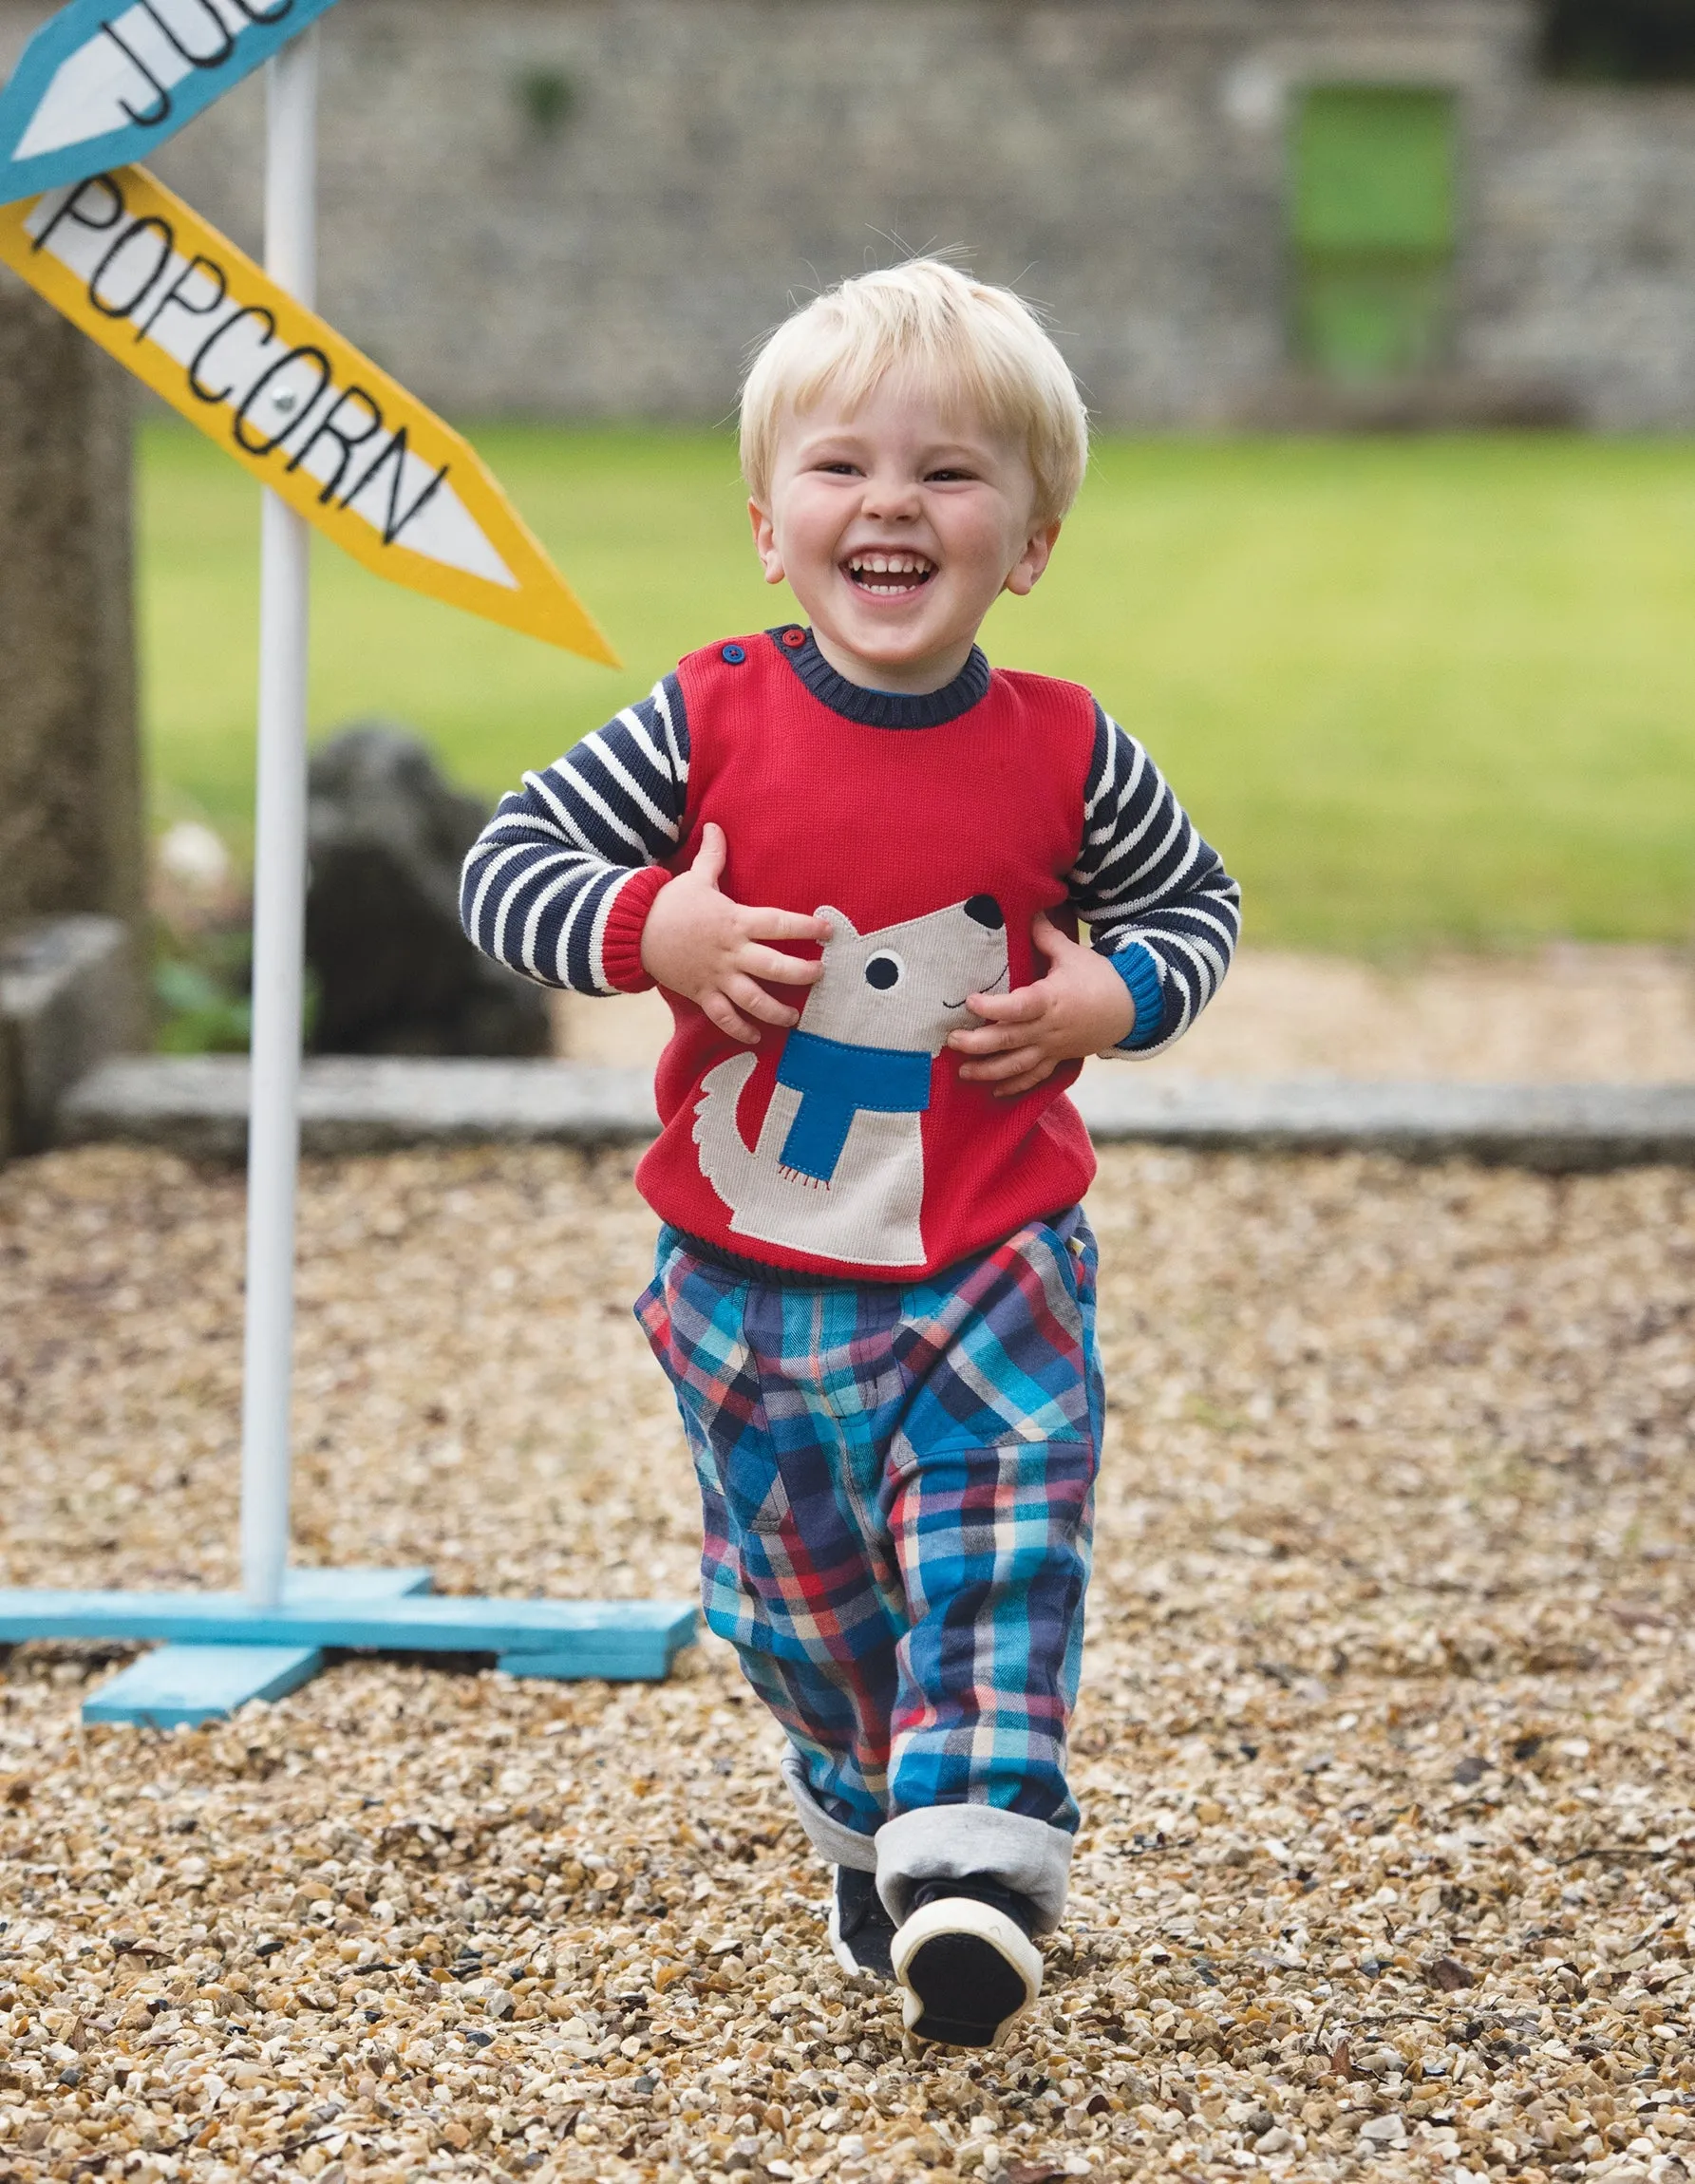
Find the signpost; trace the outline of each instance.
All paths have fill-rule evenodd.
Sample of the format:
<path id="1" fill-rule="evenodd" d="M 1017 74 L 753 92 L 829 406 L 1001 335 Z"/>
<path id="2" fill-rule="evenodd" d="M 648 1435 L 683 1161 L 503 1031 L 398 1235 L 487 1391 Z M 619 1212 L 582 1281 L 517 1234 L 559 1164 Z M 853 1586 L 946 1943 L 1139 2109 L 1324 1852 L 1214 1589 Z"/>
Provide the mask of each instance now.
<path id="1" fill-rule="evenodd" d="M 290 1436 L 306 835 L 306 687 L 311 522 L 379 574 L 612 666 L 617 658 L 468 444 L 314 315 L 316 34 L 296 37 L 332 0 L 146 0 L 114 16 L 105 0 L 75 0 L 38 35 L 0 100 L 0 189 L 23 199 L 0 206 L 0 258 L 264 482 L 241 1528 L 244 1597 L 0 1592 L 0 1644 L 50 1635 L 166 1639 L 85 1704 L 86 1719 L 196 1723 L 285 1692 L 317 1672 L 330 1646 L 492 1652 L 509 1673 L 543 1676 L 661 1677 L 696 1628 L 690 1603 L 430 1600 L 427 1571 L 289 1572 Z M 270 55 L 264 272 L 137 166 L 96 171 L 119 136 L 129 158 L 138 133 L 161 137 Z M 134 112 L 137 70 L 152 88 L 151 104 Z M 195 15 L 207 43 L 188 43 Z"/>
<path id="2" fill-rule="evenodd" d="M 311 32 L 272 65 L 267 270 L 263 271 L 141 168 L 118 168 L 0 208 L 0 258 L 285 502 L 368 568 L 401 584 L 609 665 L 615 655 L 470 445 L 311 311 Z"/>
<path id="3" fill-rule="evenodd" d="M 78 181 L 104 169 L 145 159 L 198 113 L 273 56 L 331 6 L 334 0 L 140 0 L 126 7 L 112 0 L 74 0 L 35 33 L 0 99 L 0 202 Z"/>

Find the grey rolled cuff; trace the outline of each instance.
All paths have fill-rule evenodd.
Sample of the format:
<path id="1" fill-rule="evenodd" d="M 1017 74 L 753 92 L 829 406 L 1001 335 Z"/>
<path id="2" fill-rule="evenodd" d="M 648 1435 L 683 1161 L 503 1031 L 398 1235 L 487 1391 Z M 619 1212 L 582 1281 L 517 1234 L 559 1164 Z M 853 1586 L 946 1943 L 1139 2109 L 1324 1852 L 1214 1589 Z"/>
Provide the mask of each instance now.
<path id="1" fill-rule="evenodd" d="M 800 1757 L 791 1745 L 784 1750 L 781 1762 L 782 1775 L 796 1804 L 800 1825 L 815 1848 L 830 1863 L 867 1873 L 878 1871 L 878 1854 L 874 1837 L 851 1829 L 825 1813 L 813 1796 Z"/>
<path id="2" fill-rule="evenodd" d="M 828 1863 L 876 1874 L 879 1895 L 897 1924 L 908 1914 L 913 1891 L 922 1881 L 988 1875 L 1028 1898 L 1036 1909 L 1036 1931 L 1055 1931 L 1064 1914 L 1073 1836 L 1027 1816 L 977 1804 L 950 1804 L 911 1811 L 882 1824 L 874 1837 L 852 1829 L 826 1814 L 814 1798 L 800 1755 L 789 1746 L 780 1762 L 802 1828 L 815 1848 Z"/>
<path id="3" fill-rule="evenodd" d="M 908 1915 L 914 1888 L 923 1881 L 986 1875 L 1029 1899 L 1036 1911 L 1036 1931 L 1047 1934 L 1059 1927 L 1065 1908 L 1073 1836 L 1029 1816 L 978 1804 L 949 1804 L 913 1810 L 884 1823 L 876 1836 L 877 1887 L 884 1905 L 898 1924 Z"/>

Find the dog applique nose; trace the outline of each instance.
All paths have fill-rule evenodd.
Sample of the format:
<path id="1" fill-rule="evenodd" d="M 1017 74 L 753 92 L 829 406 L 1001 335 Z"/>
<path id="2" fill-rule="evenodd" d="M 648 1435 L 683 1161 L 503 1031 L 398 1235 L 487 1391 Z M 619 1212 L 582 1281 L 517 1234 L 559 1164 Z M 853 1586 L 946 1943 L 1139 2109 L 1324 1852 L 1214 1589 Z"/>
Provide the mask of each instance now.
<path id="1" fill-rule="evenodd" d="M 1005 923 L 1005 917 L 997 899 L 988 893 L 971 896 L 963 906 L 965 914 L 974 922 L 990 932 L 1003 930 Z"/>

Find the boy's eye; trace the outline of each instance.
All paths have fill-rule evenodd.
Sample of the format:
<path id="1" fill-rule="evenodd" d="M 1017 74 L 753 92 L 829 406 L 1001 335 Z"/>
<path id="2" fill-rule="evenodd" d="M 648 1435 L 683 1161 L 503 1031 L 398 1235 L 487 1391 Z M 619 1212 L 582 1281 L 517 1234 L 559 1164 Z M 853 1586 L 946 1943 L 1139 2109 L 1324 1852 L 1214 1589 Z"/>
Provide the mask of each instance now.
<path id="1" fill-rule="evenodd" d="M 963 481 L 972 481 L 975 474 L 968 470 L 955 468 L 934 470 L 927 475 L 928 481 L 945 482 Z"/>

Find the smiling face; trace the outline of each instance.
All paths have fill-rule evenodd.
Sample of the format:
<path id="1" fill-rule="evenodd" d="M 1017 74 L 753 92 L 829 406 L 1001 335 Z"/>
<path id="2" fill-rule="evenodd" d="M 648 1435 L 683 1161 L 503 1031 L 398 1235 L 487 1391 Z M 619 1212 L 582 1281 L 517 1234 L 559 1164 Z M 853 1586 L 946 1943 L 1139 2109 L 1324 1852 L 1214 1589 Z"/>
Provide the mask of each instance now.
<path id="1" fill-rule="evenodd" d="M 1061 526 L 1035 524 L 1036 487 L 1026 457 L 1014 442 L 947 411 L 920 387 L 891 374 L 850 414 L 824 398 L 815 407 L 785 419 L 772 467 L 768 508 L 750 502 L 755 540 L 768 583 L 787 580 L 812 624 L 819 649 L 836 670 L 861 687 L 915 694 L 941 688 L 963 669 L 982 621 L 1002 590 L 1026 594 L 1045 567 Z"/>

